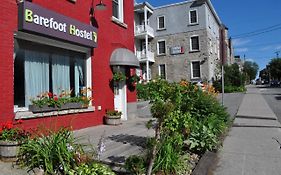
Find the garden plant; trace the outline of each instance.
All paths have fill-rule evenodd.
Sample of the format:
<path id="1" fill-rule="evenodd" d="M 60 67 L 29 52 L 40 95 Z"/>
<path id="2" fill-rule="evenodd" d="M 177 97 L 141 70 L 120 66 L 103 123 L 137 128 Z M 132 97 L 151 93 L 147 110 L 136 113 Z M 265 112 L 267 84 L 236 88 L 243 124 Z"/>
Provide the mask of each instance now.
<path id="1" fill-rule="evenodd" d="M 138 96 L 146 100 L 150 100 L 151 106 L 152 104 L 151 111 L 152 115 L 155 120 L 149 122 L 147 127 L 153 127 L 155 130 L 155 137 L 150 139 L 146 156 L 138 161 L 136 161 L 137 166 L 132 165 L 132 159 L 128 159 L 127 164 L 127 169 L 134 174 L 140 174 L 139 171 L 143 172 L 143 167 L 145 167 L 145 171 L 147 175 L 154 173 L 167 174 L 189 174 L 194 166 L 195 157 L 201 156 L 205 151 L 215 151 L 219 145 L 221 137 L 226 130 L 229 123 L 229 116 L 226 111 L 216 99 L 216 93 L 212 87 L 207 87 L 203 90 L 192 84 L 184 80 L 178 83 L 170 83 L 162 79 L 158 79 L 150 82 L 145 85 L 138 85 Z M 140 167 L 134 169 L 128 168 L 128 164 L 132 167 Z"/>
<path id="2" fill-rule="evenodd" d="M 72 131 L 66 128 L 62 128 L 57 131 L 39 132 L 28 139 L 20 148 L 19 155 L 20 153 L 20 159 L 19 161 L 22 166 L 26 167 L 30 170 L 37 168 L 41 169 L 46 174 L 58 175 L 62 174 L 77 175 L 88 174 L 95 175 L 93 174 L 112 175 L 116 174 L 108 167 L 100 163 L 94 161 L 94 154 L 88 153 L 90 152 L 85 153 L 83 149 L 85 145 L 78 144 L 76 139 L 74 137 Z"/>

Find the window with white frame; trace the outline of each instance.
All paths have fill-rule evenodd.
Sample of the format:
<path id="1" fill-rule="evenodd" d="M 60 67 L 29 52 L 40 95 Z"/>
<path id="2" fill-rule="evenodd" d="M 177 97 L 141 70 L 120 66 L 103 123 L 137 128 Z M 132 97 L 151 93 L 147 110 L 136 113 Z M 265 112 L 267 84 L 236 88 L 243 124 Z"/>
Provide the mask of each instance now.
<path id="1" fill-rule="evenodd" d="M 197 10 L 190 10 L 189 13 L 189 20 L 190 24 L 198 24 L 198 17 Z"/>
<path id="2" fill-rule="evenodd" d="M 157 43 L 157 54 L 160 55 L 165 55 L 166 53 L 166 44 L 165 40 L 159 40 Z"/>
<path id="3" fill-rule="evenodd" d="M 165 16 L 158 16 L 157 19 L 157 28 L 158 30 L 162 30 L 165 29 Z"/>
<path id="4" fill-rule="evenodd" d="M 190 50 L 193 51 L 199 51 L 199 36 L 192 36 L 190 39 Z"/>
<path id="5" fill-rule="evenodd" d="M 200 78 L 201 77 L 200 62 L 201 61 L 193 61 L 191 64 L 191 76 L 193 79 L 196 78 Z"/>
<path id="6" fill-rule="evenodd" d="M 118 20 L 122 22 L 124 22 L 124 18 L 123 7 L 123 0 L 112 0 L 112 16 Z"/>
<path id="7" fill-rule="evenodd" d="M 15 87 L 14 92 L 14 104 L 19 107 L 28 107 L 31 103 L 30 99 L 35 98 L 40 94 L 46 92 L 50 92 L 53 94 L 58 96 L 63 93 L 63 91 L 67 92 L 70 91 L 72 96 L 79 95 L 81 88 L 86 87 L 87 75 L 86 69 L 87 65 L 86 56 L 85 54 L 72 51 L 68 50 L 65 50 L 38 44 L 38 45 L 30 47 L 17 48 L 16 55 L 14 63 L 14 83 Z"/>
<path id="8" fill-rule="evenodd" d="M 166 65 L 164 64 L 160 64 L 159 67 L 159 77 L 162 79 L 166 79 Z"/>

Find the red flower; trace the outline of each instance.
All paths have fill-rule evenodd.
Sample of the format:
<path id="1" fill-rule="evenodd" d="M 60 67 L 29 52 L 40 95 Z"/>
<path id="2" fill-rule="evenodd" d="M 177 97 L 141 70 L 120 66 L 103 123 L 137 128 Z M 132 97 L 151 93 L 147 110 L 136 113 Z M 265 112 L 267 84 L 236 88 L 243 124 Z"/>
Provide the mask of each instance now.
<path id="1" fill-rule="evenodd" d="M 53 95 L 50 91 L 48 94 L 49 98 L 52 98 L 53 96 Z"/>
<path id="2" fill-rule="evenodd" d="M 23 121 L 24 120 L 20 119 L 18 120 L 17 121 L 18 125 L 19 124 L 23 123 Z"/>
<path id="3" fill-rule="evenodd" d="M 58 101 L 58 97 L 56 95 L 54 98 L 54 101 Z"/>
<path id="4" fill-rule="evenodd" d="M 12 121 L 8 121 L 8 123 L 7 121 L 4 127 L 7 129 L 12 129 L 13 125 Z"/>

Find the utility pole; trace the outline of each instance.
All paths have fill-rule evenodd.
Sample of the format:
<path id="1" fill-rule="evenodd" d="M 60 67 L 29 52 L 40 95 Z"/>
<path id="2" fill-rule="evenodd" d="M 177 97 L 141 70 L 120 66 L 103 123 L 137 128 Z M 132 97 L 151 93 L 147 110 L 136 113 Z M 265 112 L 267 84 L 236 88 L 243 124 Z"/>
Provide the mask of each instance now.
<path id="1" fill-rule="evenodd" d="M 279 55 L 280 51 L 276 51 L 275 54 L 276 52 L 276 58 L 279 58 Z"/>

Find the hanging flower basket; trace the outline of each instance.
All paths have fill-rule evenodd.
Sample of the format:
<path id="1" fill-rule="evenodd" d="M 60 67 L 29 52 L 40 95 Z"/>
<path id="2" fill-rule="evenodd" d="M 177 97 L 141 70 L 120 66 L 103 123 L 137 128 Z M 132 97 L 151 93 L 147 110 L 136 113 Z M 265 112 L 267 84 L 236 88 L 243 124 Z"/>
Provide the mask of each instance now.
<path id="1" fill-rule="evenodd" d="M 126 75 L 123 73 L 119 71 L 118 72 L 114 72 L 113 75 L 113 76 L 112 80 L 116 82 L 118 82 L 126 80 Z"/>
<path id="2" fill-rule="evenodd" d="M 140 77 L 138 75 L 134 74 L 135 75 L 130 76 L 128 80 L 128 82 L 133 85 L 134 85 L 138 82 L 140 81 Z"/>

